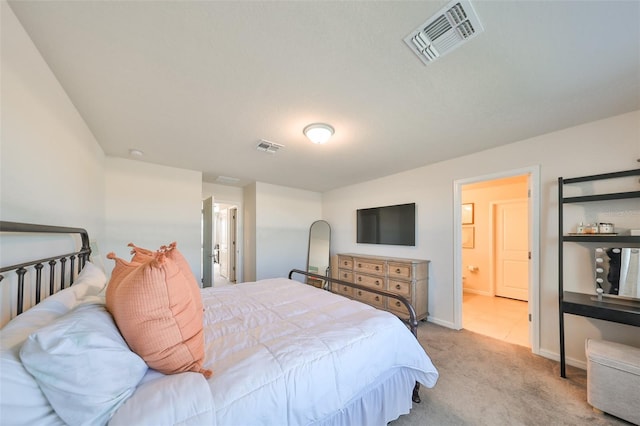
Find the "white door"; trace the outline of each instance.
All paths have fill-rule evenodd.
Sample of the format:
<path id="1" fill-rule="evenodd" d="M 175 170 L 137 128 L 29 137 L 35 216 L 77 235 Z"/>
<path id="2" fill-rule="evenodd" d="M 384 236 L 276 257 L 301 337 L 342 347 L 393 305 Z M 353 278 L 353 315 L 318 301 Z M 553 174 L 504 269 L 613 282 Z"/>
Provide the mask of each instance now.
<path id="1" fill-rule="evenodd" d="M 229 273 L 228 266 L 228 217 L 228 208 L 221 208 L 218 214 L 218 218 L 216 226 L 217 234 L 217 240 L 219 244 L 219 255 L 220 276 L 228 280 Z"/>
<path id="2" fill-rule="evenodd" d="M 495 203 L 493 207 L 494 220 L 495 280 L 495 295 L 520 300 L 528 301 L 529 254 L 528 221 L 528 200 L 515 200 Z"/>
<path id="3" fill-rule="evenodd" d="M 213 203 L 213 198 L 210 197 L 203 201 L 202 214 L 203 214 L 202 221 L 202 283 L 203 287 L 209 287 L 213 286 L 213 231 L 213 216 L 214 212 Z"/>

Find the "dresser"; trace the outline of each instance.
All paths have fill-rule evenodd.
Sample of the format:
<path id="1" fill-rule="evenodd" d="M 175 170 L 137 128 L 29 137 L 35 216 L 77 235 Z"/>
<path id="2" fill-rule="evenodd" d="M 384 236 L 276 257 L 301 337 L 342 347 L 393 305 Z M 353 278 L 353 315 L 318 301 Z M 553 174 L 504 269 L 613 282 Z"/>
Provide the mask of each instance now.
<path id="1" fill-rule="evenodd" d="M 428 315 L 428 260 L 397 258 L 346 253 L 337 255 L 337 267 L 333 271 L 333 277 L 344 281 L 394 293 L 403 297 L 411 303 L 416 312 L 417 320 L 425 319 Z M 397 300 L 362 290 L 334 283 L 331 288 L 333 292 L 355 299 L 392 313 L 404 319 L 408 318 L 409 314 L 404 304 Z"/>

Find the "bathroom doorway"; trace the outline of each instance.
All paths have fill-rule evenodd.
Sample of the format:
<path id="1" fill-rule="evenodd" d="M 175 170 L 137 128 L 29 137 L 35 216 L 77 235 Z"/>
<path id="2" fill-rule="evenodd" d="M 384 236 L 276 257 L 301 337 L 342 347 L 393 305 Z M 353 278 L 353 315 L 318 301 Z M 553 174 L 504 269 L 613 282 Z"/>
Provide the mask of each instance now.
<path id="1" fill-rule="evenodd" d="M 461 181 L 455 183 L 454 196 L 460 216 L 459 241 L 456 245 L 457 259 L 456 266 L 458 274 L 457 327 L 462 328 L 508 342 L 532 348 L 535 354 L 539 346 L 537 282 L 537 242 L 539 216 L 538 211 L 537 167 Z M 467 210 L 472 208 L 471 216 Z"/>

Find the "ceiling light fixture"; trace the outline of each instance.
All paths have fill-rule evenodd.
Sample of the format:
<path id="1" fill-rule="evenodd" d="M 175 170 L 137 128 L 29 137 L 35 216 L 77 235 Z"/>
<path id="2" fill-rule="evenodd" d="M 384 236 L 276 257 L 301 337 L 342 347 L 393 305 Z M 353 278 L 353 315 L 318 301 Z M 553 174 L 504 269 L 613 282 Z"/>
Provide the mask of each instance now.
<path id="1" fill-rule="evenodd" d="M 303 132 L 308 139 L 312 142 L 316 144 L 325 144 L 334 133 L 334 128 L 328 124 L 320 123 L 314 123 L 309 125 L 304 128 Z"/>

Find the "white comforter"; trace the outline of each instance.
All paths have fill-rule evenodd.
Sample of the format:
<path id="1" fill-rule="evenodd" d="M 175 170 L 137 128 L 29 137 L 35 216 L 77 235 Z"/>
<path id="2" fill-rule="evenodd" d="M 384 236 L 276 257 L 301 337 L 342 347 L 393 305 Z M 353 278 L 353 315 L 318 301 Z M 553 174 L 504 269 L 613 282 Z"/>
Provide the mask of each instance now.
<path id="1" fill-rule="evenodd" d="M 393 315 L 352 300 L 287 279 L 269 279 L 254 283 L 246 283 L 215 289 L 204 289 L 206 358 L 205 367 L 215 372 L 207 382 L 199 374 L 191 373 L 170 389 L 164 384 L 163 394 L 177 404 L 186 404 L 189 409 L 170 420 L 167 416 L 174 408 L 169 400 L 161 403 L 160 395 L 156 395 L 155 414 L 167 424 L 184 422 L 194 424 L 205 422 L 220 425 L 281 425 L 310 424 L 324 421 L 398 370 L 403 369 L 424 386 L 433 387 L 439 375 L 424 350 L 403 323 Z M 131 411 L 140 410 L 148 425 L 153 418 L 134 395 L 114 418 L 112 424 L 125 424 L 132 420 Z M 192 389 L 193 397 L 190 402 L 187 393 L 179 387 Z M 206 399 L 206 384 L 210 390 L 212 399 Z M 147 394 L 154 395 L 157 390 L 148 390 Z"/>

